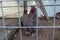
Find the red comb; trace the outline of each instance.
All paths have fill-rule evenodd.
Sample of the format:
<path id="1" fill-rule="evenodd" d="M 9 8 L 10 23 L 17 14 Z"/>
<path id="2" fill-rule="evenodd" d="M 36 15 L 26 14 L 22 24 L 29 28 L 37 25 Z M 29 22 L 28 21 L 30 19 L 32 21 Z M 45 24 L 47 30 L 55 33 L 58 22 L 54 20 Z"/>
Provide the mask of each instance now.
<path id="1" fill-rule="evenodd" d="M 31 6 L 31 11 L 30 12 L 34 13 L 36 10 L 37 9 L 33 6 Z"/>

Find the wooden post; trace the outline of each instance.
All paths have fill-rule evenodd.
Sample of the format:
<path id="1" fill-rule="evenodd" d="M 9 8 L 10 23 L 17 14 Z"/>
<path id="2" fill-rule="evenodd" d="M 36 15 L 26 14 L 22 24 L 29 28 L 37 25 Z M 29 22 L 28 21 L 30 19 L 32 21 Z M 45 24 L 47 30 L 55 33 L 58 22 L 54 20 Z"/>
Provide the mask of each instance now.
<path id="1" fill-rule="evenodd" d="M 39 4 L 38 5 L 42 12 L 46 18 L 48 20 L 49 20 L 48 15 L 46 11 L 44 6 L 43 5 L 43 4 L 41 0 L 35 0 L 35 2 L 39 2 Z"/>
<path id="2" fill-rule="evenodd" d="M 27 8 L 27 1 L 28 0 L 24 1 L 24 12 Z"/>

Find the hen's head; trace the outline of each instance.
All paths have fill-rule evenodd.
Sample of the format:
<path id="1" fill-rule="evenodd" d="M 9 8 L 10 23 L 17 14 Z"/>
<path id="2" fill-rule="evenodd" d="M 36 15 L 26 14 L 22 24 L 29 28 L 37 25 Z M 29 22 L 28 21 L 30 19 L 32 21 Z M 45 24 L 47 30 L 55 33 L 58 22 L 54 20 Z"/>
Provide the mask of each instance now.
<path id="1" fill-rule="evenodd" d="M 31 8 L 30 12 L 34 13 L 36 10 L 37 9 L 33 6 L 31 6 Z"/>

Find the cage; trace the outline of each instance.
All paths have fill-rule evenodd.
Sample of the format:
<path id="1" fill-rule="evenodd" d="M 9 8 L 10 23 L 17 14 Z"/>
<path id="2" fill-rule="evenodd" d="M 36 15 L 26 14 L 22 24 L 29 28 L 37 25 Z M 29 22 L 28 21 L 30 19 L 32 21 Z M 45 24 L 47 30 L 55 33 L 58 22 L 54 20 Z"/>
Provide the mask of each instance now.
<path id="1" fill-rule="evenodd" d="M 56 16 L 57 18 L 59 14 L 57 13 L 60 12 L 60 0 L 0 0 L 0 40 L 60 40 L 60 18 L 56 19 Z M 55 15 L 58 14 L 57 16 Z"/>

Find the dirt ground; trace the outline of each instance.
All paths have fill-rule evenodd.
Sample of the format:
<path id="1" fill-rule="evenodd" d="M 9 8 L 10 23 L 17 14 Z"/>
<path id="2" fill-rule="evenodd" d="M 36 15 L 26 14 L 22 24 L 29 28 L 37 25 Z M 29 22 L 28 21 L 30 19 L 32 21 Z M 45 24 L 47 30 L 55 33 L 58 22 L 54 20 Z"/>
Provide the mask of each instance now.
<path id="1" fill-rule="evenodd" d="M 41 40 L 52 40 L 53 33 L 53 29 L 39 29 L 38 33 L 39 31 L 38 35 L 38 39 Z M 60 40 L 60 29 L 55 29 L 55 35 L 54 40 Z M 36 40 L 36 35 L 35 37 L 27 36 L 23 34 L 23 40 Z"/>
<path id="2" fill-rule="evenodd" d="M 39 33 L 38 33 L 38 38 L 39 40 L 52 40 L 52 35 L 53 35 L 53 29 L 39 29 L 39 31 L 38 31 Z M 38 18 L 40 20 L 38 21 L 38 26 L 53 26 L 54 20 L 53 18 L 50 18 L 50 22 L 48 22 L 47 20 L 43 18 L 41 19 L 41 18 Z M 8 20 L 6 19 L 5 23 L 6 22 L 6 25 L 15 25 L 15 26 L 18 25 L 18 19 L 8 19 Z M 60 29 L 57 29 L 55 30 L 55 37 L 54 37 L 55 40 L 60 40 Z M 36 40 L 36 36 L 35 37 L 27 36 L 26 35 L 22 34 L 23 35 L 22 37 L 23 37 L 23 40 Z M 56 26 L 60 26 L 60 19 L 57 19 L 55 20 L 55 24 Z M 2 20 L 0 20 L 0 26 L 2 25 Z M 11 22 L 13 22 L 11 23 Z M 13 23 L 13 24 L 12 24 Z"/>
<path id="3" fill-rule="evenodd" d="M 54 18 L 51 17 L 49 20 L 49 21 L 44 18 L 38 18 L 38 26 L 53 26 L 54 24 Z M 17 19 L 13 18 L 15 19 L 10 18 L 6 18 L 8 19 L 5 19 L 5 22 L 6 26 L 19 26 L 18 22 L 19 24 L 19 20 L 16 18 Z M 55 21 L 55 25 L 58 26 L 60 26 L 60 19 L 56 19 Z M 3 23 L 1 17 L 0 20 L 0 26 L 3 26 Z"/>
<path id="4" fill-rule="evenodd" d="M 53 18 L 50 18 L 49 22 L 50 21 L 49 23 L 48 20 L 47 20 L 44 18 L 38 18 L 39 20 L 38 21 L 38 25 L 41 26 L 53 26 L 54 21 Z"/>
<path id="5" fill-rule="evenodd" d="M 39 19 L 38 24 L 40 26 L 53 26 L 54 24 L 54 18 L 49 18 L 49 21 L 44 18 L 37 18 Z M 60 26 L 60 19 L 55 19 L 55 26 Z"/>
<path id="6" fill-rule="evenodd" d="M 56 19 L 55 22 L 56 26 L 60 26 L 60 19 Z"/>

